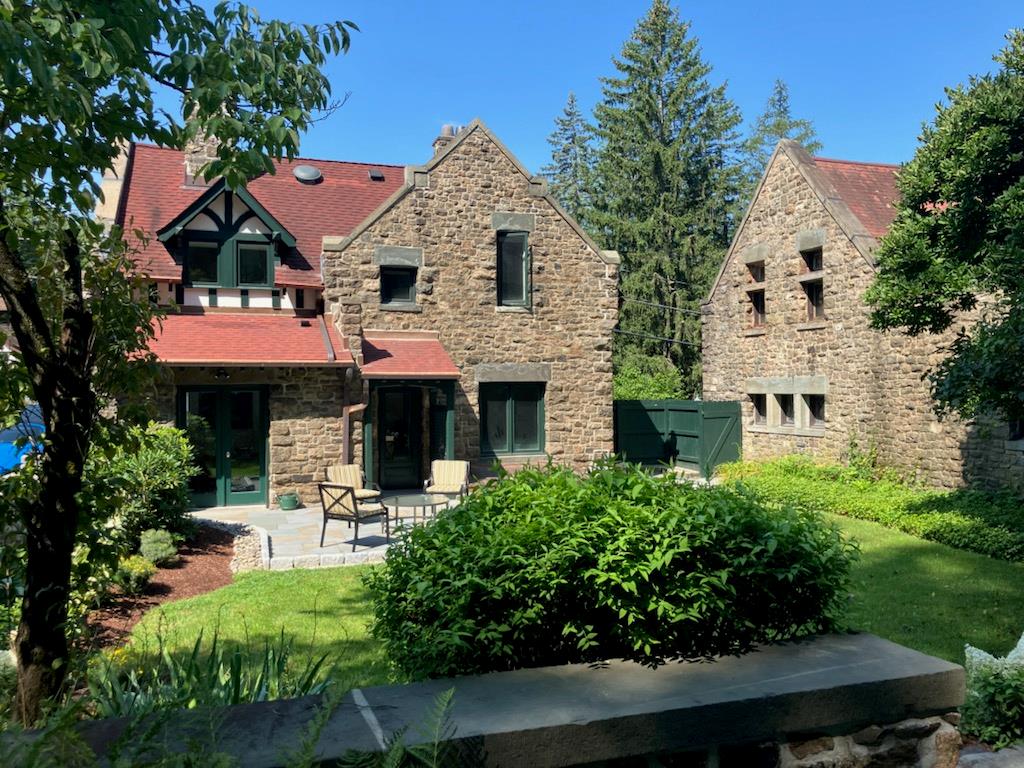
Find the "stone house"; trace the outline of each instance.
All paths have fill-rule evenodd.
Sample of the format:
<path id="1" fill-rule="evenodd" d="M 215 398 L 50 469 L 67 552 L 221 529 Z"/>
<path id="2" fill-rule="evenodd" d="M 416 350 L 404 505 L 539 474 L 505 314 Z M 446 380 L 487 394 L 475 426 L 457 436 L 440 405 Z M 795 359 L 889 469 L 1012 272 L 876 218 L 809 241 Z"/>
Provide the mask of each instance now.
<path id="1" fill-rule="evenodd" d="M 881 462 L 912 472 L 932 483 L 949 486 L 976 483 L 1024 488 L 1024 434 L 1003 422 L 967 423 L 954 418 L 937 420 L 924 374 L 941 358 L 956 329 L 941 338 L 872 330 L 863 296 L 875 275 L 874 251 L 893 220 L 898 166 L 813 158 L 795 142 L 783 141 L 776 149 L 702 308 L 703 360 L 703 397 L 708 400 L 741 400 L 743 412 L 743 450 L 746 457 L 757 458 L 800 452 L 835 459 L 845 454 L 852 436 L 863 447 L 876 446 Z"/>
<path id="2" fill-rule="evenodd" d="M 269 504 L 283 491 L 296 490 L 307 504 L 317 502 L 316 485 L 330 463 L 357 462 L 385 489 L 421 487 L 433 458 L 469 459 L 482 472 L 498 459 L 508 466 L 552 458 L 581 468 L 613 449 L 611 338 L 617 319 L 618 254 L 601 251 L 487 127 L 477 120 L 462 130 L 443 129 L 428 163 L 411 167 L 304 159 L 275 162 L 276 171 L 231 190 L 220 179 L 206 185 L 195 175 L 213 148 L 200 142 L 185 152 L 133 143 L 104 182 L 106 200 L 97 215 L 149 235 L 135 244 L 138 265 L 160 302 L 170 308 L 151 345 L 164 373 L 153 399 L 160 417 L 188 429 L 203 468 L 192 487 L 196 505 Z"/>

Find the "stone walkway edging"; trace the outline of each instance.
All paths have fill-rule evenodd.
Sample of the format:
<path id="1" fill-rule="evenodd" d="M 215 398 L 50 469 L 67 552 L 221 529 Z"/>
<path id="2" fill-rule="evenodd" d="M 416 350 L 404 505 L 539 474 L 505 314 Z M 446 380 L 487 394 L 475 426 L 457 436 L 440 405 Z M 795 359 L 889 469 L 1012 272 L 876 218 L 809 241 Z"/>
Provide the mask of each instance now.
<path id="1" fill-rule="evenodd" d="M 383 562 L 386 552 L 381 550 L 369 550 L 347 553 L 316 554 L 293 556 L 281 556 L 269 558 L 269 569 L 275 571 L 288 570 L 298 568 L 315 568 L 359 565 L 371 563 Z"/>

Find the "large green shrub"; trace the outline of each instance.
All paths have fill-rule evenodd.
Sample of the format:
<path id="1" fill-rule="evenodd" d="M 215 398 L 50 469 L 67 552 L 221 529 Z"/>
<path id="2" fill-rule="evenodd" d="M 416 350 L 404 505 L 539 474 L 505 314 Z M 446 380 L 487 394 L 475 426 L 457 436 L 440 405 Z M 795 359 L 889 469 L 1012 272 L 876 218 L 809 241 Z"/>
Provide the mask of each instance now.
<path id="1" fill-rule="evenodd" d="M 965 664 L 967 675 L 967 693 L 962 711 L 964 731 L 997 748 L 1003 747 L 1024 740 L 1024 635 L 1015 647 L 1005 658 L 997 658 L 968 644 L 965 650 Z"/>
<path id="2" fill-rule="evenodd" d="M 615 400 L 672 399 L 684 397 L 682 374 L 672 361 L 663 357 L 643 355 L 633 352 L 627 353 L 616 359 L 614 364 L 613 395 Z"/>
<path id="3" fill-rule="evenodd" d="M 392 544 L 383 566 L 366 575 L 376 613 L 371 630 L 384 642 L 392 663 L 412 677 L 439 676 L 625 657 L 653 665 L 672 658 L 702 658 L 745 651 L 755 644 L 832 629 L 844 608 L 852 550 L 837 531 L 812 514 L 790 510 L 768 511 L 751 496 L 728 489 L 691 487 L 632 468 L 604 463 L 582 478 L 565 468 L 528 469 L 489 483 L 429 525 L 414 528 Z"/>
<path id="4" fill-rule="evenodd" d="M 766 501 L 793 506 L 810 511 L 827 512 L 872 521 L 921 538 L 1011 561 L 1024 560 L 1024 517 L 1021 498 L 1007 492 L 998 494 L 966 489 L 951 491 L 910 485 L 885 476 L 875 480 L 865 474 L 861 468 L 819 463 L 806 456 L 788 456 L 776 460 L 757 462 L 740 462 L 719 466 L 716 473 L 725 481 L 751 489 Z"/>

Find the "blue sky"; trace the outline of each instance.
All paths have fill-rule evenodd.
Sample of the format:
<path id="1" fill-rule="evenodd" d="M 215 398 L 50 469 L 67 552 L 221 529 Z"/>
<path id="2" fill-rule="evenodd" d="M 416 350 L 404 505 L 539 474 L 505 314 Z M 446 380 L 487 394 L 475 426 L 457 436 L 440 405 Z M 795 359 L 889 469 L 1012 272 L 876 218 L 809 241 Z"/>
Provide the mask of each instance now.
<path id="1" fill-rule="evenodd" d="M 346 105 L 303 138 L 303 156 L 388 163 L 421 163 L 430 157 L 430 145 L 443 123 L 465 123 L 480 116 L 533 172 L 548 160 L 547 137 L 571 89 L 588 113 L 600 97 L 599 77 L 614 73 L 611 62 L 650 3 L 624 0 L 490 2 L 486 0 L 348 0 L 344 2 L 249 0 L 264 15 L 308 23 L 345 17 L 360 25 L 349 54 L 330 61 L 328 72 L 336 94 L 352 93 Z M 1010 27 L 1024 25 L 1021 0 L 930 0 L 926 3 L 899 0 L 834 3 L 802 0 L 788 2 L 706 1 L 677 3 L 683 18 L 691 21 L 716 82 L 727 81 L 729 94 L 749 122 L 761 111 L 776 77 L 788 82 L 795 115 L 813 120 L 828 157 L 898 163 L 912 157 L 921 123 L 930 118 L 946 87 L 993 68 L 992 58 Z"/>

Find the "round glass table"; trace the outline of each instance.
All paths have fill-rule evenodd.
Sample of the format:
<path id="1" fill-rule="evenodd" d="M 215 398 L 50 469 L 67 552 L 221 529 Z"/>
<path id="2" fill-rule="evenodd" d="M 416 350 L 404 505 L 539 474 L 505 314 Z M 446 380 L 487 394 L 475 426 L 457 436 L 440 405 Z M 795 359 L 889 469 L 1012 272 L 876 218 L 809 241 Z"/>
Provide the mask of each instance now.
<path id="1" fill-rule="evenodd" d="M 381 502 L 388 512 L 389 516 L 393 516 L 397 523 L 402 509 L 412 509 L 412 520 L 414 524 L 417 519 L 417 511 L 421 511 L 424 521 L 428 515 L 428 509 L 431 517 L 435 516 L 438 508 L 446 506 L 453 499 L 449 496 L 441 494 L 419 493 L 405 493 L 382 497 Z"/>

